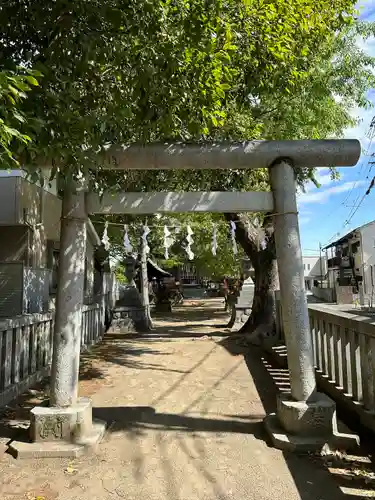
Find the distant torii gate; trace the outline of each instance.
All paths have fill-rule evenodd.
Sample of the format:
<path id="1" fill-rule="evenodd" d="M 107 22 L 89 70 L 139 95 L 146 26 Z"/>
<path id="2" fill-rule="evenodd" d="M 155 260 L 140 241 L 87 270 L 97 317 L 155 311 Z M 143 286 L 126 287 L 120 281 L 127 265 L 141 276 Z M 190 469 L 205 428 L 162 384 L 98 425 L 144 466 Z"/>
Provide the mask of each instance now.
<path id="1" fill-rule="evenodd" d="M 51 391 L 51 406 L 42 410 L 43 419 L 54 421 L 57 415 L 75 415 L 78 423 L 84 410 L 88 423 L 80 426 L 79 439 L 75 437 L 78 424 L 71 423 L 68 432 L 61 432 L 61 438 L 82 445 L 95 434 L 98 441 L 102 434 L 101 426 L 91 427 L 91 406 L 89 401 L 77 400 L 84 277 L 84 265 L 87 213 L 121 213 L 144 214 L 167 212 L 273 212 L 281 297 L 291 388 L 291 395 L 281 394 L 277 402 L 277 415 L 267 415 L 266 425 L 275 445 L 282 448 L 316 449 L 335 434 L 335 403 L 317 391 L 306 295 L 304 289 L 304 278 L 297 209 L 295 169 L 307 167 L 343 167 L 355 165 L 360 157 L 360 143 L 356 140 L 312 140 L 308 141 L 254 141 L 235 144 L 161 144 L 142 146 L 111 147 L 105 152 L 104 168 L 119 170 L 139 169 L 143 170 L 164 169 L 229 169 L 268 168 L 272 192 L 253 192 L 135 193 L 105 194 L 103 198 L 78 188 L 66 190 L 63 201 L 61 231 L 59 278 L 56 311 Z M 41 412 L 40 407 L 31 411 L 32 429 L 37 428 Z M 31 439 L 36 440 L 35 432 Z"/>

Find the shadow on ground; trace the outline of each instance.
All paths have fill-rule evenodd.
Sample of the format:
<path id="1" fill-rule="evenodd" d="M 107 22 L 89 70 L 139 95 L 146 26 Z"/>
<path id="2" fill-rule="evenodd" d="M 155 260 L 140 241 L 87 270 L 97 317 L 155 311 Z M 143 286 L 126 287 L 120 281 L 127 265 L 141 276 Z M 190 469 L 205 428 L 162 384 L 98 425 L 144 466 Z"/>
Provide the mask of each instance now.
<path id="1" fill-rule="evenodd" d="M 105 384 L 110 385 L 111 380 L 107 370 L 113 364 L 136 370 L 146 370 L 152 378 L 155 371 L 177 373 L 173 382 L 167 380 L 166 389 L 146 406 L 99 406 L 93 409 L 94 417 L 107 421 L 109 434 L 125 430 L 134 441 L 134 449 L 138 437 L 145 433 L 152 431 L 174 435 L 179 448 L 204 479 L 212 485 L 218 500 L 232 498 L 223 490 L 199 456 L 203 454 L 208 433 L 251 435 L 258 440 L 267 441 L 259 410 L 252 412 L 249 404 L 249 415 L 217 414 L 211 415 L 208 407 L 197 416 L 190 411 L 205 399 L 210 400 L 214 391 L 236 370 L 239 365 L 243 366 L 242 355 L 253 380 L 266 413 L 275 412 L 277 391 L 290 391 L 288 372 L 278 367 L 258 348 L 247 349 L 237 343 L 236 338 L 227 338 L 218 343 L 212 342 L 212 347 L 186 370 L 179 370 L 175 364 L 173 369 L 168 366 L 169 351 L 165 347 L 166 338 L 159 339 L 164 345 L 159 351 L 156 337 L 146 346 L 148 335 L 136 336 L 107 333 L 101 344 L 82 354 L 80 380 L 81 387 L 94 383 L 94 392 Z M 372 462 L 372 456 L 368 449 L 354 456 L 341 453 L 331 456 L 303 456 L 287 453 L 283 455 L 302 500 L 333 500 L 375 497 Z M 166 410 L 157 410 L 159 404 L 185 383 L 188 375 L 196 373 L 217 350 L 225 348 L 232 356 L 238 356 L 238 361 L 204 385 L 204 391 L 179 413 L 171 413 Z M 12 437 L 16 431 L 12 425 L 17 418 L 27 424 L 30 409 L 46 400 L 48 385 L 45 381 L 13 402 L 0 416 L 0 432 L 9 432 L 3 436 Z M 162 437 L 157 443 L 157 450 L 168 480 L 173 472 L 170 463 L 174 458 L 168 455 L 165 442 Z M 190 333 L 186 335 L 181 326 L 171 326 L 170 338 L 192 337 Z M 197 458 L 192 457 L 184 441 L 184 436 L 193 436 Z M 152 363 L 149 355 L 162 355 L 166 362 Z M 141 468 L 142 452 L 133 465 L 138 475 Z M 202 319 L 212 316 L 213 310 L 198 317 Z M 161 332 L 162 327 L 157 326 L 156 333 Z M 185 312 L 181 311 L 182 317 L 186 318 Z M 142 357 L 147 354 L 147 363 Z M 179 498 L 176 494 L 170 498 Z M 221 446 L 219 441 L 214 446 Z"/>
<path id="2" fill-rule="evenodd" d="M 25 433 L 29 426 L 30 410 L 36 406 L 44 406 L 48 404 L 49 379 L 45 378 L 31 389 L 27 391 L 14 400 L 8 405 L 0 409 L 0 438 L 14 439 L 20 435 Z"/>
<path id="3" fill-rule="evenodd" d="M 218 310 L 217 302 L 197 300 L 187 300 L 183 306 L 175 308 L 170 314 L 163 313 L 155 315 L 155 327 L 149 334 L 135 334 L 107 333 L 101 343 L 88 349 L 81 353 L 80 364 L 80 395 L 89 396 L 98 391 L 102 386 L 111 384 L 108 367 L 113 364 L 135 370 L 159 371 L 185 374 L 184 370 L 170 369 L 164 364 L 145 362 L 141 358 L 144 354 L 169 355 L 164 351 L 157 350 L 157 341 L 164 342 L 168 339 L 202 338 L 207 336 L 207 328 L 215 332 L 215 336 L 227 336 L 228 332 L 217 331 L 218 325 L 214 323 L 206 323 L 216 317 L 226 319 L 227 313 L 222 310 Z M 4 408 L 0 408 L 0 437 L 13 438 L 28 427 L 30 410 L 35 406 L 48 404 L 49 392 L 49 377 L 40 382 L 14 400 Z M 150 346 L 144 345 L 149 340 Z"/>
<path id="4" fill-rule="evenodd" d="M 356 454 L 352 455 L 339 451 L 333 455 L 312 454 L 308 456 L 294 453 L 283 452 L 284 457 L 298 489 L 302 500 L 323 499 L 375 498 L 375 475 L 374 454 L 375 448 L 366 442 Z M 267 414 L 275 412 L 275 403 L 278 392 L 290 392 L 289 374 L 287 368 L 280 368 L 267 353 L 260 348 L 256 347 L 247 348 L 238 344 L 235 338 L 227 338 L 219 343 L 233 355 L 242 354 Z M 334 479 L 332 491 L 313 492 L 317 482 L 330 474 Z M 307 463 L 313 461 L 317 467 L 317 477 L 310 477 L 311 468 L 307 467 Z"/>
<path id="5" fill-rule="evenodd" d="M 263 424 L 259 421 L 262 417 L 257 415 L 247 416 L 246 420 L 252 419 L 255 422 L 244 422 L 238 419 L 234 415 L 232 420 L 226 420 L 196 417 L 180 414 L 159 413 L 152 407 L 104 407 L 93 409 L 93 416 L 106 421 L 110 426 L 110 430 L 114 432 L 133 429 L 139 431 L 149 429 L 163 431 L 202 432 L 252 434 L 259 439 L 264 439 Z"/>
<path id="6" fill-rule="evenodd" d="M 147 370 L 173 371 L 160 364 L 144 363 L 141 359 L 143 354 L 167 355 L 167 353 L 145 346 L 140 347 L 134 346 L 134 341 L 129 340 L 126 335 L 113 334 L 107 334 L 103 342 L 82 353 L 80 360 L 79 390 L 80 396 L 90 396 L 96 392 L 102 387 L 111 385 L 108 368 L 113 363 L 130 369 L 141 370 Z M 47 406 L 49 401 L 49 377 L 46 377 L 7 405 L 0 409 L 0 438 L 27 440 L 27 430 L 29 426 L 30 410 L 36 406 Z"/>

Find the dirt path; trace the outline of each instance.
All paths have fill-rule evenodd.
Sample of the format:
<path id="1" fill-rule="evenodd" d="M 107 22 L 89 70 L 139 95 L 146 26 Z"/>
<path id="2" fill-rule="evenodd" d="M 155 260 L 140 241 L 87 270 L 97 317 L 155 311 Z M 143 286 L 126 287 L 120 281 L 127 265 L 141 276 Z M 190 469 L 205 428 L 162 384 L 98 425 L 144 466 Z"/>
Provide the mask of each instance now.
<path id="1" fill-rule="evenodd" d="M 149 338 L 155 337 L 169 339 L 169 340 L 193 337 L 200 337 L 206 335 L 216 337 L 220 337 L 229 335 L 231 331 L 227 327 L 230 317 L 229 313 L 224 311 L 224 301 L 222 298 L 216 299 L 193 299 L 185 300 L 183 305 L 173 309 L 173 313 L 167 317 L 165 314 L 153 314 L 154 330 Z"/>
<path id="2" fill-rule="evenodd" d="M 276 389 L 258 351 L 244 360 L 243 356 L 232 355 L 219 339 L 226 331 L 217 325 L 224 325 L 226 316 L 216 308 L 223 308 L 219 300 L 191 304 L 187 303 L 169 319 L 157 318 L 153 334 L 137 338 L 124 335 L 107 335 L 104 342 L 82 358 L 81 394 L 92 396 L 95 417 L 107 420 L 109 428 L 97 454 L 70 462 L 66 460 L 18 461 L 6 455 L 0 463 L 0 500 L 32 499 L 47 500 L 109 500 L 116 499 L 137 500 L 331 500 L 348 498 L 326 469 L 307 458 L 286 455 L 268 446 L 262 423 L 265 413 L 273 410 Z"/>

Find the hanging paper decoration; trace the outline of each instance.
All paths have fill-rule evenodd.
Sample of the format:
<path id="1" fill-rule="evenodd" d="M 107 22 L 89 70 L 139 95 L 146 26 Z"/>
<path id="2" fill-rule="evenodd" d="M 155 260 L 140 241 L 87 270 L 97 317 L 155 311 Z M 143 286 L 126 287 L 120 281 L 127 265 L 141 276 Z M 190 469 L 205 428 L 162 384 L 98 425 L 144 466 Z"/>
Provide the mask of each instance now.
<path id="1" fill-rule="evenodd" d="M 194 259 L 194 254 L 191 249 L 191 246 L 194 241 L 192 237 L 193 233 L 194 234 L 190 226 L 188 224 L 187 229 L 187 233 L 186 242 L 187 240 L 186 252 L 190 261 Z"/>
<path id="2" fill-rule="evenodd" d="M 145 247 L 145 251 L 146 255 L 150 252 L 150 248 L 148 245 L 148 243 L 147 238 L 151 230 L 150 229 L 147 225 L 145 225 L 143 226 L 143 230 L 142 239 Z"/>
<path id="3" fill-rule="evenodd" d="M 171 233 L 166 225 L 164 227 L 164 247 L 165 251 L 164 256 L 165 254 L 165 259 L 169 259 L 169 249 L 172 245 L 174 240 L 173 241 L 173 237 L 171 237 Z"/>
<path id="4" fill-rule="evenodd" d="M 123 240 L 125 251 L 126 253 L 130 254 L 133 252 L 133 248 L 130 241 L 128 233 L 128 226 L 126 225 L 124 225 L 124 236 Z"/>
<path id="5" fill-rule="evenodd" d="M 238 252 L 236 240 L 236 225 L 234 221 L 230 221 L 231 229 L 231 235 L 233 254 L 236 255 L 237 255 Z"/>
<path id="6" fill-rule="evenodd" d="M 108 234 L 108 220 L 107 222 L 106 220 L 104 229 L 103 234 L 101 241 L 102 242 L 105 249 L 106 250 L 108 251 L 110 247 L 110 244 Z"/>
<path id="7" fill-rule="evenodd" d="M 216 224 L 213 225 L 212 242 L 211 247 L 213 256 L 214 255 L 215 257 L 217 253 L 217 228 Z"/>

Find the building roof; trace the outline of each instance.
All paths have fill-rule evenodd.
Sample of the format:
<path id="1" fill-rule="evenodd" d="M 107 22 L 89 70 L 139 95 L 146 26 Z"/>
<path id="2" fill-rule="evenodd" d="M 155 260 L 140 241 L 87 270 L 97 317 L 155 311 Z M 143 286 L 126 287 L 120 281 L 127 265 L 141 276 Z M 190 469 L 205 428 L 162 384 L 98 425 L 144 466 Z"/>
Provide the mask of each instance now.
<path id="1" fill-rule="evenodd" d="M 341 237 L 337 240 L 322 248 L 323 251 L 332 247 L 335 247 L 344 242 L 348 240 L 357 231 L 359 231 L 365 227 L 375 223 L 375 220 L 370 222 L 351 230 L 348 233 Z"/>
<path id="2" fill-rule="evenodd" d="M 159 267 L 156 263 L 149 258 L 147 260 L 147 272 L 150 279 L 151 276 L 151 278 L 155 277 L 161 279 L 159 278 L 166 277 L 170 277 L 173 275 L 172 274 Z"/>

